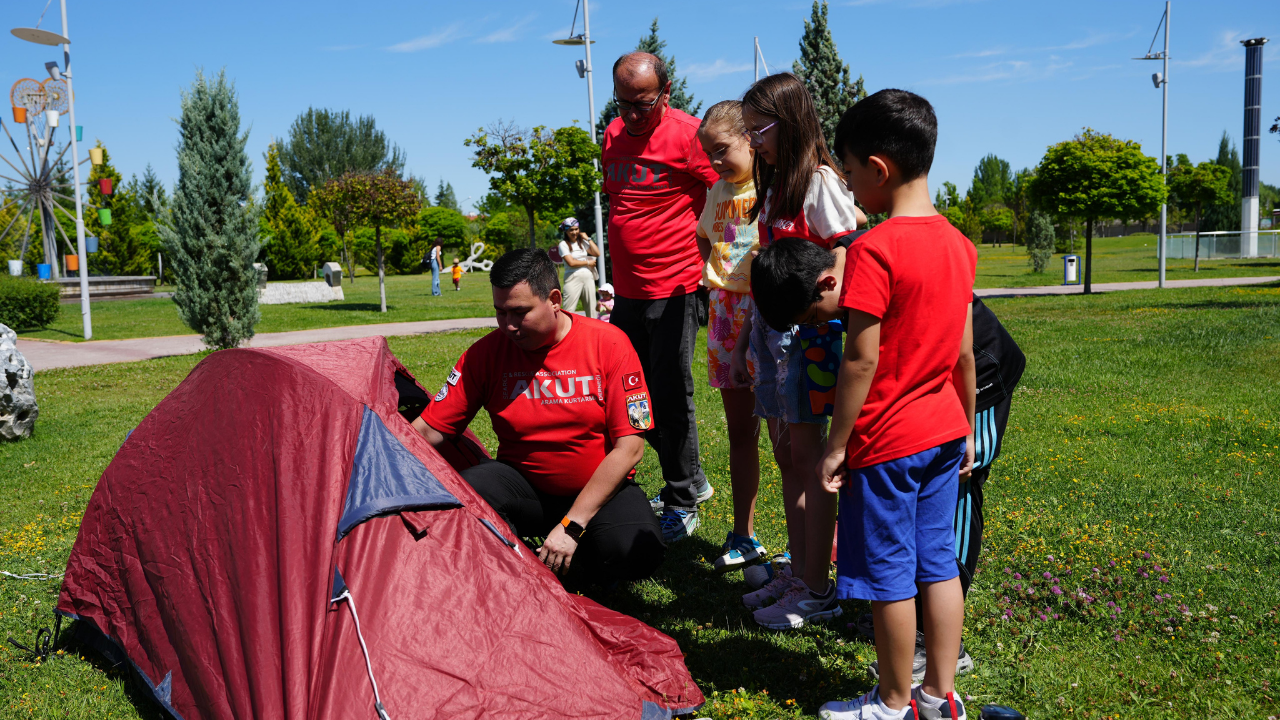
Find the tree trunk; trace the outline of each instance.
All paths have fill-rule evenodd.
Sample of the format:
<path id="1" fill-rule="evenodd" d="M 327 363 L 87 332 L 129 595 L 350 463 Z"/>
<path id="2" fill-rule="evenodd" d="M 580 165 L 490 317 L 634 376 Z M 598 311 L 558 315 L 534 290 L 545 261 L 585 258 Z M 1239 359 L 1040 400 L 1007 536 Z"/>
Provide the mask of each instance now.
<path id="1" fill-rule="evenodd" d="M 535 231 L 535 215 L 533 209 L 526 205 L 526 210 L 529 227 L 529 245 L 530 249 L 537 249 Z"/>
<path id="2" fill-rule="evenodd" d="M 375 224 L 375 241 L 377 253 L 379 284 L 381 308 L 382 314 L 387 311 L 386 304 L 385 281 L 384 258 L 383 246 L 381 242 L 380 233 L 380 224 Z"/>
<path id="3" fill-rule="evenodd" d="M 1088 217 L 1086 225 L 1086 242 L 1085 257 L 1084 280 L 1084 294 L 1091 294 L 1091 274 L 1092 246 L 1094 219 Z"/>
<path id="4" fill-rule="evenodd" d="M 1201 205 L 1198 205 L 1196 215 L 1196 232 L 1195 243 L 1194 264 L 1194 268 L 1193 272 L 1198 273 L 1199 267 L 1199 255 L 1201 232 Z"/>
<path id="5" fill-rule="evenodd" d="M 349 246 L 348 238 L 344 230 L 342 234 L 343 248 L 344 253 L 347 264 L 350 281 L 353 285 L 355 276 L 354 267 L 354 258 Z"/>

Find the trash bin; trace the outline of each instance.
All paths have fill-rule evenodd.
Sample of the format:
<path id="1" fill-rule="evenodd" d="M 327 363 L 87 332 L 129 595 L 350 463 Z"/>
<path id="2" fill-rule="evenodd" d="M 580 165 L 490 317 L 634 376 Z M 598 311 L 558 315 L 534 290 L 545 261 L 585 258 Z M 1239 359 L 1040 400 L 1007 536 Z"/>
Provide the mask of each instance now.
<path id="1" fill-rule="evenodd" d="M 1077 285 L 1081 284 L 1080 269 L 1080 256 L 1073 254 L 1064 255 L 1064 285 Z"/>

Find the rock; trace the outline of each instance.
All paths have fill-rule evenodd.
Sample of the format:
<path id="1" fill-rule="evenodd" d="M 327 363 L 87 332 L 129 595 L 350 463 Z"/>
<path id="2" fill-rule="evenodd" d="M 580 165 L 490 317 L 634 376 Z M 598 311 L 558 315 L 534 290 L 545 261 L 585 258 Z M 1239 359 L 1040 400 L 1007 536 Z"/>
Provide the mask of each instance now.
<path id="1" fill-rule="evenodd" d="M 325 303 L 335 300 L 345 300 L 342 286 L 331 287 L 324 281 L 314 281 L 298 283 L 268 283 L 265 288 L 259 290 L 259 304 L 264 305 L 299 303 Z"/>
<path id="2" fill-rule="evenodd" d="M 13 440 L 30 437 L 39 412 L 34 392 L 33 369 L 16 347 L 17 334 L 5 325 L 0 324 L 0 439 Z"/>
<path id="3" fill-rule="evenodd" d="M 335 262 L 327 262 L 322 267 L 322 273 L 327 284 L 331 287 L 341 287 L 343 274 L 341 266 Z"/>

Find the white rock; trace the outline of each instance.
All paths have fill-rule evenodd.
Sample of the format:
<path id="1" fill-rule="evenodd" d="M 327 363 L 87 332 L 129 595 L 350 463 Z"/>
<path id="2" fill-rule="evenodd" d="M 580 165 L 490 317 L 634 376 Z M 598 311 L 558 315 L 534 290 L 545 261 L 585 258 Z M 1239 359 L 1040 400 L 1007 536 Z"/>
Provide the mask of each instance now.
<path id="1" fill-rule="evenodd" d="M 0 324 L 0 438 L 12 440 L 30 437 L 39 413 L 34 391 L 33 369 L 16 347 L 17 334 L 5 325 Z"/>
<path id="2" fill-rule="evenodd" d="M 259 289 L 259 304 L 269 305 L 276 304 L 305 303 L 325 303 L 335 300 L 345 300 L 342 286 L 331 287 L 324 281 L 298 283 L 268 283 L 265 288 Z"/>

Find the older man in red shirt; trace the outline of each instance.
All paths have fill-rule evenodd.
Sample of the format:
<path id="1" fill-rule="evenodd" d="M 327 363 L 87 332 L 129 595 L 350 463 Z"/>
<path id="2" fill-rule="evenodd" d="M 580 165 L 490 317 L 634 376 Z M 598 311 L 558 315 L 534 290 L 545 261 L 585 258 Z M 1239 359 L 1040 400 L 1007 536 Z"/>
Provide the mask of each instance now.
<path id="1" fill-rule="evenodd" d="M 698 326 L 697 290 L 704 261 L 696 243 L 696 227 L 709 188 L 718 178 L 695 135 L 700 121 L 669 105 L 670 83 L 664 61 L 652 54 L 636 52 L 622 56 L 613 67 L 614 95 L 620 114 L 606 129 L 603 139 L 604 188 L 610 199 L 609 235 L 616 303 L 610 321 L 626 333 L 639 357 L 653 397 L 655 425 L 645 436 L 656 449 L 666 485 L 652 504 L 662 510 L 663 536 L 668 543 L 687 537 L 698 527 L 697 504 L 713 493 L 700 466 L 691 367 Z"/>

